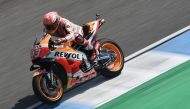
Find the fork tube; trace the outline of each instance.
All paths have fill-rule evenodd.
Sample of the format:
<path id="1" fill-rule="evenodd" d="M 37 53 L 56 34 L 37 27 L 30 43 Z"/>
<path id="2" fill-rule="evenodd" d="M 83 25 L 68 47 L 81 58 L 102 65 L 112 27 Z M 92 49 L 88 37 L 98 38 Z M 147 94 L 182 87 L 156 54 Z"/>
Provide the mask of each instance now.
<path id="1" fill-rule="evenodd" d="M 53 72 L 51 70 L 50 74 L 51 80 L 51 84 L 54 85 L 54 83 Z"/>

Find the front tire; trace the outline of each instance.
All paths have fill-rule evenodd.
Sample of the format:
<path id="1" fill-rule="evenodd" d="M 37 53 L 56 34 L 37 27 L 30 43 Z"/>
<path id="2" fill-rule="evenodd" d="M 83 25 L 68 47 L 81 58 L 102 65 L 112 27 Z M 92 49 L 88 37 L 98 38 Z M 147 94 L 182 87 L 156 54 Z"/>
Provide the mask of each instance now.
<path id="1" fill-rule="evenodd" d="M 63 84 L 60 78 L 54 73 L 54 79 L 56 79 L 57 84 L 57 88 L 55 89 L 51 89 L 53 88 L 48 87 L 47 81 L 44 75 L 45 74 L 43 74 L 33 77 L 32 86 L 33 86 L 33 90 L 36 96 L 43 102 L 50 104 L 56 103 L 60 101 L 62 99 L 64 91 Z"/>
<path id="2" fill-rule="evenodd" d="M 124 56 L 122 50 L 117 43 L 109 39 L 103 38 L 104 39 L 100 39 L 99 41 L 101 45 L 101 47 L 105 48 L 107 50 L 111 51 L 115 53 L 116 57 L 115 61 L 105 68 L 101 70 L 101 74 L 106 77 L 108 78 L 112 78 L 116 77 L 120 75 L 124 65 Z"/>

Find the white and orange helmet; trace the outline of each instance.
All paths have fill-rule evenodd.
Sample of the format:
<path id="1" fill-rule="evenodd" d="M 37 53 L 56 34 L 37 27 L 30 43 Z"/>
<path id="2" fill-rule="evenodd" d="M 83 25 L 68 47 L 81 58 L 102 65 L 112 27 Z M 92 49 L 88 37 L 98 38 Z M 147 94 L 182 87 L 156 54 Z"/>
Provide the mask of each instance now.
<path id="1" fill-rule="evenodd" d="M 60 23 L 60 17 L 58 13 L 56 12 L 48 12 L 48 13 L 44 15 L 43 20 L 43 24 L 48 33 L 53 33 L 57 30 Z"/>

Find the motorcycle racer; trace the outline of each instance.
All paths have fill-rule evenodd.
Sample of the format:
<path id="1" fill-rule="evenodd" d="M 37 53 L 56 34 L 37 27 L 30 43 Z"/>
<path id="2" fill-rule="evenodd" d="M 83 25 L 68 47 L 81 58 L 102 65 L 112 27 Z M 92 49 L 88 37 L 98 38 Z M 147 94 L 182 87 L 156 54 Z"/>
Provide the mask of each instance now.
<path id="1" fill-rule="evenodd" d="M 44 19 L 44 34 L 40 35 L 43 37 L 36 37 L 32 45 L 30 56 L 32 64 L 29 71 L 34 71 L 33 76 L 32 82 L 32 86 L 34 93 L 42 102 L 50 104 L 54 104 L 60 102 L 63 96 L 64 96 L 64 92 L 75 87 L 76 86 L 88 81 L 100 75 L 101 75 L 107 78 L 113 78 L 119 76 L 124 66 L 124 56 L 122 50 L 118 44 L 110 39 L 104 38 L 96 39 L 96 35 L 101 26 L 104 24 L 104 19 L 100 15 L 96 14 L 96 19 L 89 22 L 85 24 L 80 27 L 65 19 L 63 25 L 61 22 L 61 17 L 54 11 L 53 16 L 51 11 L 50 15 L 46 15 Z M 93 52 L 97 52 L 95 50 L 99 51 L 98 52 L 94 61 L 87 61 L 87 57 L 91 56 Z M 86 68 L 89 66 L 85 65 L 91 63 L 89 70 Z M 57 38 L 55 37 L 59 37 L 58 38 L 57 42 L 55 42 Z M 55 46 L 60 43 L 62 45 Z M 99 46 L 102 48 L 97 48 L 99 43 Z M 67 43 L 61 43 L 65 41 Z M 83 43 L 78 43 L 81 41 Z"/>
<path id="2" fill-rule="evenodd" d="M 96 58 L 96 54 L 98 53 L 99 44 L 97 43 L 96 42 L 94 47 L 91 42 L 91 41 L 86 40 L 83 36 L 84 36 L 83 32 L 83 28 L 80 26 L 73 23 L 65 18 L 61 17 L 57 12 L 49 12 L 45 14 L 43 18 L 43 24 L 45 28 L 45 32 L 53 36 L 58 37 L 58 41 L 57 39 L 56 43 L 59 44 L 69 41 L 72 41 L 81 46 L 86 50 L 94 50 L 89 58 L 90 61 L 94 60 Z M 85 55 L 83 55 L 84 61 L 86 65 L 86 68 L 87 70 L 90 69 L 90 64 L 87 59 Z"/>

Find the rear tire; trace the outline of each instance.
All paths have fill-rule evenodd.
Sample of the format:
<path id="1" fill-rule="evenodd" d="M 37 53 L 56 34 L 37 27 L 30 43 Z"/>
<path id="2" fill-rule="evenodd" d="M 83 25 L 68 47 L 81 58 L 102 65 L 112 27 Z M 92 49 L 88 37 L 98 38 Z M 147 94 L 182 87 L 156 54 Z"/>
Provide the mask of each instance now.
<path id="1" fill-rule="evenodd" d="M 112 66 L 113 66 L 111 69 L 106 67 L 107 68 L 105 68 L 100 71 L 103 76 L 108 78 L 112 78 L 116 77 L 120 75 L 124 65 L 124 56 L 122 50 L 117 43 L 109 39 L 103 38 L 99 40 L 98 39 L 99 43 L 100 41 L 101 47 L 107 48 L 105 49 L 113 51 L 116 55 L 116 60 L 114 61 Z"/>

